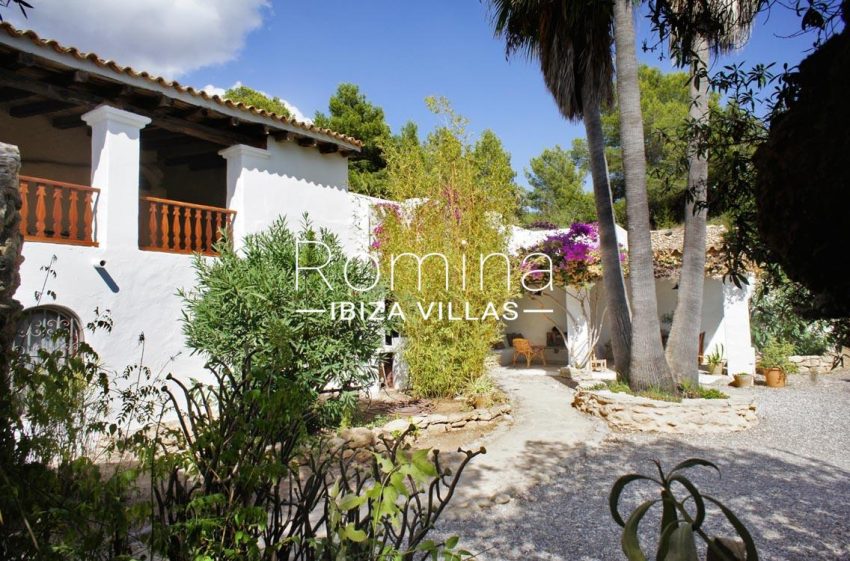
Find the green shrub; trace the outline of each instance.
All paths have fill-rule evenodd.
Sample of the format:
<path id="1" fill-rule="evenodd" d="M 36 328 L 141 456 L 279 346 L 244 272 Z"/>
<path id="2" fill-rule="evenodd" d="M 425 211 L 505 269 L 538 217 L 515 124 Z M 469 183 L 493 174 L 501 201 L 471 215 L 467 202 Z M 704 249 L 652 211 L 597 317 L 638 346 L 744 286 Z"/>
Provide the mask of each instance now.
<path id="1" fill-rule="evenodd" d="M 759 362 L 762 367 L 767 368 L 779 368 L 787 374 L 793 373 L 797 372 L 797 365 L 791 362 L 789 358 L 794 352 L 794 346 L 788 342 L 784 342 L 770 338 L 762 350 L 761 358 Z"/>
<path id="2" fill-rule="evenodd" d="M 224 367 L 212 372 L 216 383 L 184 385 L 174 380 L 164 389 L 178 422 L 148 432 L 149 437 L 140 443 L 137 451 L 151 471 L 153 494 L 151 552 L 172 561 L 225 560 L 249 561 L 350 559 L 355 560 L 423 559 L 430 555 L 456 559 L 470 555 L 458 549 L 456 536 L 437 543 L 426 539 L 452 496 L 467 462 L 483 451 L 466 453 L 453 473 L 441 464 L 438 452 L 412 451 L 404 444 L 411 428 L 395 439 L 382 439 L 376 444 L 360 449 L 322 438 L 306 438 L 305 419 L 290 402 L 301 399 L 298 388 L 291 380 L 261 369 L 250 368 L 238 375 Z"/>
<path id="3" fill-rule="evenodd" d="M 84 342 L 79 343 L 74 354 L 65 353 L 64 344 L 70 333 L 60 329 L 53 334 L 55 351 L 42 349 L 32 355 L 14 353 L 10 358 L 11 376 L 4 376 L 3 399 L 0 411 L 0 559 L 129 560 L 133 544 L 131 528 L 139 523 L 140 510 L 130 502 L 138 471 L 121 464 L 111 465 L 103 463 L 113 448 L 100 446 L 98 441 L 106 434 L 118 434 L 145 412 L 143 405 L 122 401 L 120 410 L 112 411 L 113 399 L 123 394 L 115 389 L 116 382 L 146 378 L 147 371 L 139 366 L 130 367 L 117 376 L 103 369 L 98 354 Z M 87 329 L 112 328 L 108 315 L 98 313 Z M 111 413 L 119 416 L 115 423 L 106 422 Z"/>
<path id="4" fill-rule="evenodd" d="M 751 301 L 751 327 L 753 342 L 756 348 L 763 351 L 771 339 L 790 342 L 793 350 L 788 355 L 821 355 L 834 346 L 830 336 L 829 322 L 821 320 L 815 321 L 801 316 L 798 310 L 802 301 L 806 299 L 806 290 L 782 276 L 770 282 L 760 282 Z"/>
<path id="5" fill-rule="evenodd" d="M 716 388 L 707 388 L 697 385 L 695 386 L 688 383 L 684 383 L 681 388 L 682 397 L 692 399 L 728 399 L 729 396 Z"/>
<path id="6" fill-rule="evenodd" d="M 494 258 L 487 263 L 482 276 L 478 258 L 495 253 L 507 254 L 509 233 L 508 220 L 515 215 L 516 197 L 509 165 L 494 166 L 492 162 L 482 162 L 479 151 L 467 139 L 463 120 L 438 102 L 431 102 L 436 110 L 447 115 L 450 124 L 438 128 L 429 135 L 424 145 L 403 143 L 387 150 L 389 185 L 393 199 L 414 202 L 403 205 L 384 205 L 379 208 L 381 223 L 375 230 L 375 247 L 379 250 L 384 278 L 389 278 L 394 256 L 411 253 L 420 257 L 435 253 L 445 256 L 445 263 L 438 257 L 430 258 L 422 267 L 420 286 L 416 261 L 412 258 L 400 258 L 394 270 L 393 297 L 406 316 L 399 330 L 405 336 L 404 357 L 408 365 L 412 390 L 417 396 L 450 397 L 458 394 L 485 372 L 485 360 L 503 328 L 499 317 L 486 316 L 487 305 L 492 305 L 496 314 L 502 314 L 504 305 L 516 294 L 516 279 L 508 286 L 505 260 Z M 465 315 L 466 306 L 476 321 L 448 319 L 447 306 L 453 306 L 455 316 Z M 443 315 L 433 313 L 426 319 L 419 310 L 442 305 Z M 450 278 L 446 281 L 446 266 Z"/>
<path id="7" fill-rule="evenodd" d="M 317 403 L 320 394 L 330 399 L 322 401 L 321 422 L 338 422 L 344 410 L 355 405 L 355 390 L 374 382 L 376 370 L 370 365 L 382 340 L 383 322 L 356 315 L 350 322 L 332 317 L 330 310 L 333 302 L 352 302 L 372 310 L 371 302 L 383 301 L 379 287 L 366 292 L 352 291 L 346 281 L 346 260 L 337 238 L 325 230 L 315 231 L 305 216 L 301 231 L 296 233 L 289 230 L 284 220 L 278 220 L 266 231 L 246 237 L 241 250 L 235 252 L 226 241 L 219 246 L 220 258 L 211 260 L 197 255 L 194 262 L 197 278 L 197 289 L 181 293 L 185 302 L 184 329 L 188 345 L 214 363 L 223 363 L 233 372 L 241 373 L 249 359 L 252 366 L 287 380 L 290 388 L 302 398 L 306 407 Z M 375 275 L 374 267 L 366 261 L 352 259 L 347 266 L 347 277 L 352 286 L 363 287 L 371 285 Z M 318 267 L 329 261 L 321 271 L 329 286 L 318 272 L 302 270 L 296 289 L 296 255 L 302 267 Z M 296 248 L 296 240 L 320 242 L 326 245 L 302 244 Z M 303 309 L 327 310 L 323 313 L 300 313 Z"/>

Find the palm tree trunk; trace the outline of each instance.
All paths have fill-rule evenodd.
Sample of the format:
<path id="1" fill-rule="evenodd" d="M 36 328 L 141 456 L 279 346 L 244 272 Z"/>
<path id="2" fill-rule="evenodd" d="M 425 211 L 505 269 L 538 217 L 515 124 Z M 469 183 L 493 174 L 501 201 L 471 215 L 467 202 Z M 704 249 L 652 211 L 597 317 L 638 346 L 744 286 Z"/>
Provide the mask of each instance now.
<path id="1" fill-rule="evenodd" d="M 595 203 L 597 213 L 603 274 L 603 281 L 610 324 L 612 345 L 616 370 L 621 381 L 628 383 L 631 349 L 631 322 L 629 305 L 620 258 L 620 253 L 616 233 L 612 196 L 606 159 L 599 102 L 585 106 L 583 117 L 588 142 L 589 156 Z M 594 99 L 593 95 L 587 95 L 584 99 Z"/>
<path id="2" fill-rule="evenodd" d="M 16 322 L 21 306 L 13 297 L 20 284 L 19 268 L 21 260 L 22 237 L 20 231 L 20 216 L 21 200 L 18 179 L 18 171 L 20 167 L 20 155 L 17 147 L 11 145 L 0 143 L 0 468 L 11 460 L 14 448 L 14 437 L 11 420 L 15 417 L 11 400 L 10 360 L 14 339 Z"/>
<path id="3" fill-rule="evenodd" d="M 636 390 L 655 388 L 675 393 L 676 385 L 666 361 L 662 344 L 657 306 L 646 182 L 646 169 L 645 150 L 633 22 L 632 0 L 614 0 L 616 64 L 616 82 L 619 108 L 628 219 L 630 284 L 631 288 L 632 320 L 630 387 Z"/>
<path id="4" fill-rule="evenodd" d="M 706 254 L 706 239 L 708 163 L 705 148 L 703 129 L 707 124 L 709 109 L 708 81 L 705 71 L 708 66 L 709 51 L 707 41 L 703 38 L 697 37 L 694 42 L 690 89 L 691 105 L 689 117 L 693 126 L 697 127 L 692 133 L 688 149 L 689 165 L 688 184 L 689 196 L 686 204 L 683 254 L 678 293 L 678 300 L 668 342 L 667 355 L 670 366 L 677 377 L 696 386 L 699 382 L 698 365 L 698 342 L 701 325 Z"/>

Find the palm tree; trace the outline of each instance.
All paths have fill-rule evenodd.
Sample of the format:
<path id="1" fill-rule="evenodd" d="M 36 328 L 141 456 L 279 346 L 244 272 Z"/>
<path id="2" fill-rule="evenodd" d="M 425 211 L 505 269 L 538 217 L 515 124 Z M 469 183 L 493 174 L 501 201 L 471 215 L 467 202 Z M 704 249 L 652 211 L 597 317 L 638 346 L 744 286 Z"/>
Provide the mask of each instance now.
<path id="1" fill-rule="evenodd" d="M 723 52 L 736 48 L 747 40 L 753 19 L 763 0 L 667 0 L 658 3 L 653 16 L 657 23 L 665 23 L 670 35 L 672 49 L 681 65 L 690 63 L 691 70 L 690 83 L 691 107 L 689 112 L 690 128 L 688 147 L 688 195 L 686 199 L 684 239 L 682 265 L 678 287 L 678 299 L 667 347 L 667 361 L 676 375 L 694 385 L 699 381 L 697 364 L 699 331 L 701 327 L 703 300 L 707 210 L 708 161 L 706 144 L 709 112 L 709 82 L 707 73 L 710 51 Z"/>
<path id="2" fill-rule="evenodd" d="M 610 103 L 612 98 L 611 21 L 611 3 L 594 0 L 572 1 L 532 0 L 492 0 L 495 32 L 505 38 L 507 55 L 522 51 L 530 57 L 539 60 L 544 80 L 562 115 L 569 120 L 583 119 L 588 141 L 595 203 L 598 217 L 603 276 L 608 312 L 611 322 L 612 344 L 616 366 L 621 379 L 629 381 L 631 322 L 617 239 L 601 122 L 601 107 Z"/>
<path id="3" fill-rule="evenodd" d="M 673 392 L 678 389 L 665 358 L 661 337 L 656 295 L 646 181 L 646 161 L 638 75 L 632 0 L 614 0 L 614 35 L 616 55 L 616 79 L 627 203 L 632 321 L 630 385 L 633 389 L 647 389 L 651 387 Z"/>

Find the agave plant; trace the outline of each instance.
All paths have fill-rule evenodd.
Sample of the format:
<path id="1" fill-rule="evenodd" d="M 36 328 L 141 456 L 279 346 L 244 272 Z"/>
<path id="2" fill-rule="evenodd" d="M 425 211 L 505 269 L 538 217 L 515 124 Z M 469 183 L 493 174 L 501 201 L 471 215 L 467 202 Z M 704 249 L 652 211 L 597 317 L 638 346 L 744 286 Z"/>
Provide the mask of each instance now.
<path id="1" fill-rule="evenodd" d="M 732 511 L 715 498 L 701 493 L 690 479 L 681 473 L 690 468 L 701 466 L 712 468 L 720 474 L 720 469 L 714 464 L 703 459 L 691 458 L 680 463 L 665 474 L 659 461 L 654 460 L 658 471 L 658 478 L 635 473 L 622 476 L 614 483 L 609 498 L 609 507 L 614 520 L 623 528 L 622 549 L 629 561 L 646 561 L 647 557 L 641 548 L 638 531 L 638 526 L 652 506 L 661 502 L 662 510 L 659 541 L 655 561 L 698 561 L 697 536 L 705 542 L 714 559 L 725 561 L 739 561 L 740 557 L 734 554 L 727 541 L 709 537 L 703 528 L 706 515 L 706 501 L 717 506 L 743 542 L 746 554 L 745 561 L 758 561 L 758 554 L 751 534 Z M 625 521 L 619 511 L 619 502 L 624 489 L 634 481 L 648 481 L 656 483 L 661 489 L 660 498 L 645 501 L 637 507 Z M 675 493 L 683 491 L 687 494 L 680 499 Z M 693 503 L 690 512 L 686 506 L 689 501 Z"/>

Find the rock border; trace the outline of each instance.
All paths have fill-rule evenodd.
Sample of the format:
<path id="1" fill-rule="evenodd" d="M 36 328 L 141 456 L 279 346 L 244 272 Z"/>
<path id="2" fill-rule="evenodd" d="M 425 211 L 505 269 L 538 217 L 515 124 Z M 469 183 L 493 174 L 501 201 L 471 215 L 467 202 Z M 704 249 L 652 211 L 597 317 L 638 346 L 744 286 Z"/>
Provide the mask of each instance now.
<path id="1" fill-rule="evenodd" d="M 789 357 L 789 361 L 797 365 L 799 373 L 812 373 L 810 372 L 823 373 L 828 372 L 834 369 L 835 362 L 840 362 L 841 356 L 834 353 L 828 353 L 824 355 L 793 355 Z"/>
<path id="2" fill-rule="evenodd" d="M 512 407 L 508 402 L 485 409 L 478 409 L 446 414 L 431 414 L 411 416 L 392 420 L 379 427 L 353 427 L 340 431 L 337 438 L 347 442 L 349 447 L 353 449 L 362 448 L 375 443 L 380 436 L 390 436 L 404 432 L 411 424 L 416 426 L 417 430 L 432 434 L 457 431 L 469 428 L 475 428 L 487 426 L 501 419 L 509 419 Z"/>
<path id="3" fill-rule="evenodd" d="M 587 390 L 578 388 L 571 405 L 584 413 L 602 418 L 614 429 L 625 432 L 652 432 L 674 434 L 700 434 L 734 432 L 748 429 L 758 424 L 757 407 L 755 400 L 733 396 L 727 399 L 685 399 L 680 402 L 668 402 L 604 390 Z"/>

